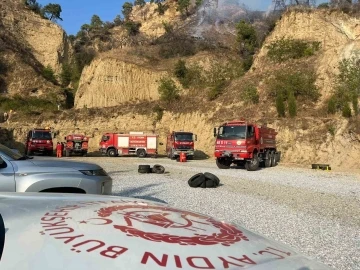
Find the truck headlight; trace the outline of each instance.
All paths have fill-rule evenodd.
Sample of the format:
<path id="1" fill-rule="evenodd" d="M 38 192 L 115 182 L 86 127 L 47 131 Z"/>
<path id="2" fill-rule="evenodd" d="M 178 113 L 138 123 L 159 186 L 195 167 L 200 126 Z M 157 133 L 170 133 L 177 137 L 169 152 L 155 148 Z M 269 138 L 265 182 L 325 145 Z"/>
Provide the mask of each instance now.
<path id="1" fill-rule="evenodd" d="M 85 175 L 92 176 L 108 176 L 108 174 L 104 171 L 106 170 L 100 169 L 98 170 L 81 170 L 79 171 Z"/>

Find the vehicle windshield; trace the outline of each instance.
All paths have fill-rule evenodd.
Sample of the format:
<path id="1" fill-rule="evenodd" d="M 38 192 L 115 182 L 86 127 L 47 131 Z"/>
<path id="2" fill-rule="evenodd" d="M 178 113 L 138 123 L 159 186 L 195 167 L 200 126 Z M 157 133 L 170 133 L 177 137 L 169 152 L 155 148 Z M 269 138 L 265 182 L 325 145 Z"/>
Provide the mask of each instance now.
<path id="1" fill-rule="evenodd" d="M 245 139 L 246 137 L 246 126 L 223 126 L 219 128 L 219 130 L 217 138 L 220 139 Z"/>
<path id="2" fill-rule="evenodd" d="M 0 145 L 0 154 L 4 155 L 13 160 L 22 160 L 26 159 L 25 157 L 11 149 L 1 144 Z"/>
<path id="3" fill-rule="evenodd" d="M 110 138 L 110 137 L 105 135 L 101 137 L 103 138 L 100 140 L 104 141 L 108 141 Z"/>
<path id="4" fill-rule="evenodd" d="M 33 140 L 34 139 L 47 140 L 52 140 L 51 133 L 47 131 L 34 131 L 32 135 Z"/>
<path id="5" fill-rule="evenodd" d="M 178 141 L 192 141 L 193 139 L 193 135 L 190 133 L 186 134 L 175 134 L 175 140 Z"/>

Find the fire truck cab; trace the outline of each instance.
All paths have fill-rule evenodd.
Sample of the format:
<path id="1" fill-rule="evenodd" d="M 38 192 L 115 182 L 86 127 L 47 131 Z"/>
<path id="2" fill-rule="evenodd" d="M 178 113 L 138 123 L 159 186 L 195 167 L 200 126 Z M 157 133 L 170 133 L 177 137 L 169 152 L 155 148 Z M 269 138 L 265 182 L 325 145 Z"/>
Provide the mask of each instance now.
<path id="1" fill-rule="evenodd" d="M 50 129 L 46 128 L 35 128 L 29 131 L 28 131 L 25 144 L 25 151 L 26 155 L 30 156 L 31 155 L 35 152 L 40 152 L 46 155 L 52 156 L 53 154 L 53 147 L 52 134 Z"/>
<path id="2" fill-rule="evenodd" d="M 197 141 L 197 135 L 196 135 L 191 132 L 178 131 L 174 131 L 167 135 L 166 152 L 168 157 L 172 159 L 176 159 L 182 152 L 186 154 L 188 160 L 189 159 L 193 159 L 194 155 L 194 142 Z"/>

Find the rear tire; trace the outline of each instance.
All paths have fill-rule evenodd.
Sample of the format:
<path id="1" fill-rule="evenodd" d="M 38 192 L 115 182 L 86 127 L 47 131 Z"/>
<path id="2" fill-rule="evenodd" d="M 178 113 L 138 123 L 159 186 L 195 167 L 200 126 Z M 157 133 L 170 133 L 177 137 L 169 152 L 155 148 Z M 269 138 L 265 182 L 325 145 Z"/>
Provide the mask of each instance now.
<path id="1" fill-rule="evenodd" d="M 110 149 L 107 151 L 107 155 L 110 157 L 115 157 L 116 155 L 116 150 L 114 149 Z"/>
<path id="2" fill-rule="evenodd" d="M 231 164 L 231 161 L 229 161 L 225 159 L 217 158 L 216 160 L 216 164 L 219 169 L 229 169 Z"/>
<path id="3" fill-rule="evenodd" d="M 256 154 L 258 153 L 254 153 L 254 155 L 252 159 L 253 160 L 248 161 L 245 165 L 245 168 L 249 171 L 256 171 L 259 167 L 260 164 L 258 155 Z"/>
<path id="4" fill-rule="evenodd" d="M 271 166 L 271 161 L 270 156 L 268 151 L 266 154 L 266 159 L 264 161 L 264 167 L 267 168 Z"/>
<path id="5" fill-rule="evenodd" d="M 175 154 L 174 153 L 174 149 L 171 149 L 170 158 L 171 160 L 175 160 L 176 158 Z"/>
<path id="6" fill-rule="evenodd" d="M 137 156 L 141 158 L 147 157 L 146 156 L 146 151 L 143 149 L 138 149 L 137 152 Z"/>
<path id="7" fill-rule="evenodd" d="M 274 167 L 277 165 L 275 152 L 272 152 L 271 158 L 271 162 L 273 168 Z"/>

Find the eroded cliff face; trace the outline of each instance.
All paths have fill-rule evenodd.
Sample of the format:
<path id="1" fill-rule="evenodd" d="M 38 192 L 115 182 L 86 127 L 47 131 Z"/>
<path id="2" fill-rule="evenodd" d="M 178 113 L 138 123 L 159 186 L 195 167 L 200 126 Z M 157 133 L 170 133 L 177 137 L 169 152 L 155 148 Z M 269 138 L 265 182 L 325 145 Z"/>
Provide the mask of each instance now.
<path id="1" fill-rule="evenodd" d="M 42 75 L 44 67 L 49 66 L 53 69 L 55 73 L 61 73 L 61 64 L 68 61 L 72 53 L 72 49 L 67 39 L 65 32 L 57 25 L 45 19 L 27 9 L 24 5 L 23 1 L 9 0 L 3 0 L 0 4 L 0 47 L 1 55 L 7 66 L 7 71 L 5 77 L 5 85 L 2 85 L 0 91 L 11 96 L 17 94 L 25 96 L 40 96 L 46 94 L 56 94 L 61 91 L 59 87 L 46 80 Z"/>
<path id="2" fill-rule="evenodd" d="M 272 69 L 266 58 L 267 50 L 266 46 L 277 39 L 286 38 L 300 39 L 321 42 L 321 49 L 318 53 L 315 64 L 317 76 L 317 84 L 319 87 L 322 95 L 321 100 L 328 98 L 333 88 L 334 79 L 338 71 L 339 63 L 342 59 L 357 55 L 360 48 L 360 19 L 354 18 L 338 11 L 334 12 L 325 10 L 319 10 L 315 11 L 293 11 L 286 13 L 276 25 L 275 29 L 266 40 L 264 45 L 254 61 L 254 66 L 255 70 L 261 70 Z"/>
<path id="3" fill-rule="evenodd" d="M 168 73 L 164 71 L 158 71 L 136 65 L 112 58 L 100 58 L 95 60 L 83 70 L 78 90 L 75 99 L 75 108 L 105 107 L 116 106 L 127 101 L 146 100 L 156 100 L 159 98 L 158 89 L 158 81 Z"/>
<path id="4" fill-rule="evenodd" d="M 163 15 L 159 15 L 157 11 L 157 4 L 153 3 L 147 3 L 142 7 L 138 5 L 134 7 L 131 16 L 132 20 L 136 21 L 141 22 L 140 32 L 150 37 L 159 37 L 165 33 L 164 24 L 162 23 L 169 23 L 172 25 L 176 24 L 180 17 L 180 13 L 176 9 L 176 2 L 172 2 L 168 1 L 166 4 L 168 7 Z"/>
<path id="5" fill-rule="evenodd" d="M 5 0 L 0 3 L 0 16 L 5 28 L 16 36 L 20 40 L 27 45 L 37 60 L 44 66 L 51 66 L 56 73 L 60 73 L 62 64 L 69 60 L 72 54 L 72 48 L 66 34 L 62 28 L 56 24 L 40 17 L 40 16 L 25 8 L 23 1 Z"/>

